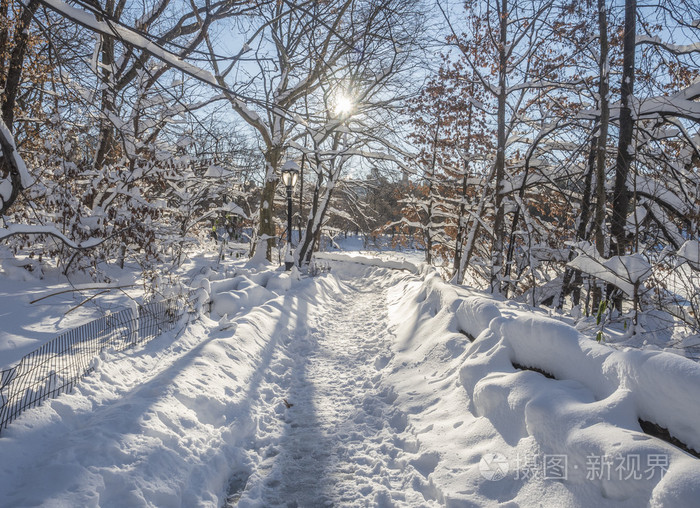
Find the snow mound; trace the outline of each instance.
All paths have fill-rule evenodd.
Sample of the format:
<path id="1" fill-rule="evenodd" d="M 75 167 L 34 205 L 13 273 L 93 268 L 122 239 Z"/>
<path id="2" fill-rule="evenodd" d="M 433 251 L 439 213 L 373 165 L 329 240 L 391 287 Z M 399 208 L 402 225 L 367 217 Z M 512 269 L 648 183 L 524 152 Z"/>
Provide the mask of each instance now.
<path id="1" fill-rule="evenodd" d="M 291 289 L 294 282 L 298 280 L 285 273 L 266 270 L 255 272 L 242 269 L 236 276 L 215 281 L 202 281 L 203 286 L 209 286 L 212 313 L 217 317 L 231 316 L 264 304 Z"/>
<path id="2" fill-rule="evenodd" d="M 265 288 L 261 286 L 254 286 L 246 289 L 221 293 L 212 296 L 212 312 L 217 314 L 221 317 L 236 314 L 245 309 L 249 309 L 262 304 L 276 296 Z"/>
<path id="3" fill-rule="evenodd" d="M 279 293 L 285 292 L 291 289 L 293 280 L 292 276 L 288 273 L 277 273 L 267 281 L 266 288 L 271 291 Z"/>
<path id="4" fill-rule="evenodd" d="M 501 313 L 497 306 L 492 302 L 482 297 L 472 296 L 464 299 L 459 306 L 457 313 L 457 317 L 460 329 L 473 338 L 477 337 L 481 332 L 487 328 L 493 319 L 501 317 Z"/>
<path id="5" fill-rule="evenodd" d="M 552 374 L 558 379 L 568 379 L 578 381 L 589 389 L 598 400 L 602 400 L 621 390 L 627 391 L 638 418 L 651 421 L 669 430 L 672 435 L 693 448 L 700 451 L 700 436 L 697 432 L 697 423 L 700 419 L 700 393 L 696 390 L 700 383 L 700 365 L 686 358 L 667 352 L 635 350 L 618 351 L 590 340 L 568 325 L 549 318 L 534 316 L 520 316 L 510 320 L 503 320 L 496 324 L 498 332 L 510 349 L 511 360 L 525 366 L 536 367 Z M 637 427 L 633 421 L 631 427 Z"/>

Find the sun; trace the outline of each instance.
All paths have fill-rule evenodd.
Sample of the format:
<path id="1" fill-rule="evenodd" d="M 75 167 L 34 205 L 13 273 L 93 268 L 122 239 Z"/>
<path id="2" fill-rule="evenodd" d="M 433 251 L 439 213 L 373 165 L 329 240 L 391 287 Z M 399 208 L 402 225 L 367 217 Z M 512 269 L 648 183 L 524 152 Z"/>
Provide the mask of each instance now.
<path id="1" fill-rule="evenodd" d="M 346 116 L 351 114 L 354 108 L 354 101 L 348 96 L 342 93 L 336 96 L 335 101 L 335 114 L 339 116 Z"/>

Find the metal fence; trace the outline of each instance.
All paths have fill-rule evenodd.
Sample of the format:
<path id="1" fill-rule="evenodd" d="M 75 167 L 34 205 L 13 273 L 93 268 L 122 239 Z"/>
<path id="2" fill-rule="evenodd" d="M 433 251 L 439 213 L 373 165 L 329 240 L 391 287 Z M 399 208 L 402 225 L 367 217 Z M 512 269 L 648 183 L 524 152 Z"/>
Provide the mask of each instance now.
<path id="1" fill-rule="evenodd" d="M 94 369 L 94 361 L 103 350 L 108 348 L 119 351 L 144 343 L 167 331 L 171 330 L 185 313 L 193 314 L 195 310 L 193 292 L 186 297 L 153 302 L 137 307 L 136 313 L 131 307 L 103 317 L 63 333 L 22 358 L 18 364 L 11 368 L 0 372 L 0 432 L 25 410 L 38 405 L 44 400 L 68 392 L 86 375 Z"/>

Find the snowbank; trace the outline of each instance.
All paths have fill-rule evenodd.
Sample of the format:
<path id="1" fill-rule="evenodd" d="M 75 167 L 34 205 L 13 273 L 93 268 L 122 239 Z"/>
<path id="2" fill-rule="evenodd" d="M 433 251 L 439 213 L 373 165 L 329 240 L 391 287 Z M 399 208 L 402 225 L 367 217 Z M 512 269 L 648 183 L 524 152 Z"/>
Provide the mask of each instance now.
<path id="1" fill-rule="evenodd" d="M 205 279 L 200 283 L 209 289 L 211 303 L 212 317 L 217 318 L 230 317 L 243 311 L 252 309 L 263 304 L 267 301 L 289 290 L 292 286 L 293 279 L 289 273 L 266 270 L 256 272 L 247 270 L 240 270 L 239 274 L 233 277 L 212 282 Z"/>
<path id="2" fill-rule="evenodd" d="M 665 352 L 631 349 L 621 351 L 593 341 L 579 333 L 575 328 L 554 319 L 528 312 L 515 313 L 506 311 L 507 317 L 503 317 L 498 305 L 505 306 L 488 295 L 473 295 L 461 296 L 457 314 L 458 328 L 474 339 L 483 333 L 496 338 L 503 353 L 508 359 L 499 365 L 511 372 L 511 364 L 542 370 L 560 380 L 576 380 L 590 390 L 599 401 L 621 390 L 627 390 L 637 418 L 655 423 L 669 430 L 670 434 L 700 452 L 700 434 L 696 431 L 700 417 L 700 364 L 675 354 Z M 453 287 L 437 288 L 444 293 L 454 293 Z M 482 346 L 476 344 L 473 349 L 476 355 Z M 490 364 L 485 372 L 491 372 L 494 366 Z"/>
<path id="3" fill-rule="evenodd" d="M 552 374 L 558 379 L 572 379 L 578 381 L 590 389 L 598 400 L 605 399 L 620 390 L 626 390 L 638 418 L 651 421 L 669 430 L 672 435 L 700 452 L 700 434 L 697 429 L 700 416 L 700 365 L 686 358 L 670 353 L 655 351 L 634 350 L 618 351 L 582 336 L 572 327 L 551 319 L 535 316 L 519 316 L 511 320 L 503 320 L 493 325 L 512 348 L 512 361 L 528 366 L 540 368 Z"/>
<path id="4" fill-rule="evenodd" d="M 399 316 L 417 315 L 422 322 L 413 324 L 405 333 L 415 351 L 424 351 L 427 357 L 407 362 L 414 378 L 408 385 L 414 393 L 436 389 L 415 379 L 421 373 L 432 373 L 429 377 L 445 380 L 458 363 L 459 382 L 465 391 L 471 411 L 478 417 L 486 418 L 498 433 L 498 439 L 471 460 L 502 457 L 509 471 L 498 486 L 516 493 L 498 501 L 513 500 L 523 505 L 538 504 L 529 494 L 534 485 L 546 490 L 552 479 L 529 477 L 546 470 L 546 460 L 556 457 L 560 462 L 554 473 L 566 473 L 566 478 L 555 478 L 567 491 L 548 497 L 548 505 L 603 506 L 696 506 L 700 487 L 700 461 L 682 450 L 642 432 L 638 420 L 647 420 L 668 429 L 672 436 L 700 451 L 700 437 L 696 428 L 700 417 L 700 365 L 685 358 L 665 352 L 636 350 L 616 350 L 585 337 L 566 324 L 464 288 L 456 288 L 431 277 L 425 277 L 422 286 L 405 286 L 397 302 Z M 459 357 L 455 357 L 456 330 L 475 339 Z M 440 351 L 448 362 L 441 368 L 429 359 Z M 534 371 L 532 367 L 557 379 L 550 379 Z M 450 442 L 463 438 L 442 436 Z M 456 309 L 455 319 L 449 316 Z"/>
<path id="5" fill-rule="evenodd" d="M 95 363 L 96 370 L 71 392 L 22 414 L 0 437 L 0 506 L 223 506 L 233 470 L 248 473 L 255 467 L 245 450 L 260 428 L 271 424 L 258 418 L 253 409 L 262 395 L 257 391 L 272 352 L 291 325 L 285 298 L 292 283 L 287 274 L 269 271 L 262 273 L 241 270 L 237 276 L 215 280 L 200 277 L 200 297 L 205 298 L 210 293 L 215 305 L 227 309 L 228 318 L 217 321 L 205 317 L 183 329 L 167 333 L 128 353 L 105 352 Z M 282 398 L 265 395 L 279 416 L 284 413 Z M 249 308 L 232 316 L 245 298 Z M 296 282 L 301 292 L 311 281 Z"/>

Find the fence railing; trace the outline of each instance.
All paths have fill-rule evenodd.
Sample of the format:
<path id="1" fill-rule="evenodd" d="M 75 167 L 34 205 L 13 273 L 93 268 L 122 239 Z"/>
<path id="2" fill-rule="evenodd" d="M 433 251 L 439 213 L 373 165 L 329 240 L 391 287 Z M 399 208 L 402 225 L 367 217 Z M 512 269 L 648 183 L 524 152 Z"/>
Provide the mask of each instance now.
<path id="1" fill-rule="evenodd" d="M 18 364 L 9 369 L 0 371 L 0 432 L 5 428 L 25 410 L 38 405 L 45 400 L 70 391 L 86 375 L 94 369 L 94 361 L 105 348 L 119 351 L 144 343 L 173 328 L 185 313 L 194 314 L 194 294 L 190 293 L 186 298 L 174 298 L 162 301 L 156 301 L 138 306 L 136 312 L 130 308 L 105 316 L 63 333 L 22 358 Z"/>

